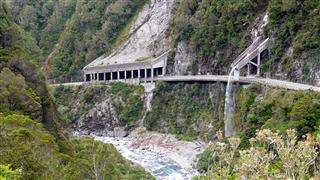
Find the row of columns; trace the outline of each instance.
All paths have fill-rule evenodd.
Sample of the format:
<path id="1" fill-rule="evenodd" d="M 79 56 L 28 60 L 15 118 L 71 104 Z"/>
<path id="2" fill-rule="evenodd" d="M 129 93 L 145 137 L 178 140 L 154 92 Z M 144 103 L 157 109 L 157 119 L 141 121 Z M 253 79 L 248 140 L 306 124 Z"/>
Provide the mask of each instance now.
<path id="1" fill-rule="evenodd" d="M 251 73 L 251 65 L 252 65 L 256 66 L 257 70 L 257 74 L 255 75 L 260 76 L 261 72 L 261 66 L 260 68 L 261 64 L 261 52 L 259 51 L 257 58 L 257 63 L 255 63 L 251 61 L 247 64 L 247 75 L 249 76 Z"/>
<path id="2" fill-rule="evenodd" d="M 156 68 L 146 69 L 148 68 L 136 70 L 123 71 L 109 72 L 97 73 L 85 74 L 85 81 L 104 81 L 121 80 L 134 79 L 138 78 L 140 82 L 141 77 L 142 78 L 144 78 L 144 81 L 147 82 L 147 78 L 151 77 L 151 82 L 153 82 L 153 78 L 164 74 L 163 68 L 161 66 L 160 68 Z"/>
<path id="3" fill-rule="evenodd" d="M 257 71 L 256 75 L 259 76 L 260 76 L 261 72 L 261 51 L 259 50 L 257 57 L 257 61 L 255 62 L 252 61 L 254 60 L 250 60 L 248 64 L 247 65 L 247 76 L 250 76 L 251 74 L 251 67 L 252 65 L 256 67 Z M 239 81 L 240 79 L 240 69 L 242 68 L 235 68 L 235 70 L 233 72 L 233 77 L 235 81 Z"/>

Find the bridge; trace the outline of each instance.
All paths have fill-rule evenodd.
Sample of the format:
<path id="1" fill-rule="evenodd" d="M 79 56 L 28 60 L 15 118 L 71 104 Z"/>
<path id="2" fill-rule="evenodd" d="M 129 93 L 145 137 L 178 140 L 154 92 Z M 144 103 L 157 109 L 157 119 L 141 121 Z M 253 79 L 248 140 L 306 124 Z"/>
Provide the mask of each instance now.
<path id="1" fill-rule="evenodd" d="M 78 86 L 95 83 L 100 84 L 117 81 L 128 83 L 151 83 L 160 81 L 169 82 L 238 82 L 242 84 L 248 84 L 255 83 L 273 87 L 295 90 L 311 90 L 320 92 L 320 87 L 286 81 L 259 77 L 261 73 L 260 67 L 261 63 L 261 54 L 268 50 L 270 43 L 270 38 L 263 39 L 257 38 L 250 46 L 235 59 L 231 65 L 231 71 L 229 75 L 190 75 L 180 76 L 176 75 L 174 76 L 166 75 L 165 71 L 166 71 L 167 52 L 152 61 L 146 61 L 122 64 L 117 64 L 104 66 L 90 67 L 84 68 L 85 72 L 85 82 L 79 82 L 59 84 L 54 84 L 51 86 L 56 86 L 60 85 L 67 86 Z M 247 69 L 244 73 L 240 71 L 247 65 Z"/>
<path id="2" fill-rule="evenodd" d="M 266 51 L 268 50 L 270 44 L 270 40 L 271 39 L 267 38 L 263 40 L 260 38 L 262 37 L 258 38 L 243 52 L 235 59 L 231 65 L 232 71 L 231 69 L 230 75 L 234 75 L 233 76 L 235 80 L 239 80 L 240 74 L 241 74 L 240 70 L 244 67 L 247 66 L 247 72 L 245 73 L 247 76 L 251 76 L 252 70 L 254 71 L 256 76 L 260 76 L 261 74 L 261 54 Z"/>
<path id="3" fill-rule="evenodd" d="M 277 88 L 282 88 L 292 90 L 312 90 L 318 92 L 320 92 L 320 87 L 304 84 L 291 82 L 289 81 L 279 80 L 266 78 L 254 77 L 250 77 L 240 76 L 238 81 L 234 81 L 243 84 L 250 84 L 255 83 Z M 152 80 L 158 83 L 158 81 L 169 82 L 223 82 L 227 83 L 228 81 L 228 76 L 224 75 L 190 75 L 186 76 L 170 76 L 156 77 Z M 68 86 L 81 86 L 89 84 L 93 84 L 92 83 L 86 82 L 72 82 L 74 83 L 52 84 L 50 85 L 53 86 L 61 86 L 59 85 Z M 97 82 L 97 84 L 102 85 L 105 83 L 103 82 Z M 147 82 L 151 82 L 151 79 L 147 79 Z M 144 83 L 145 80 L 140 81 Z"/>

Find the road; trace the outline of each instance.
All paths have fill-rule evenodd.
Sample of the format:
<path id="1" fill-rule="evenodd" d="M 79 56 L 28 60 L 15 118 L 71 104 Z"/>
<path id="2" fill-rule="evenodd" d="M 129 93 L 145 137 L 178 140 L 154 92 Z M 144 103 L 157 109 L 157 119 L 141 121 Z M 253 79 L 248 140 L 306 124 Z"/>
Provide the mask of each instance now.
<path id="1" fill-rule="evenodd" d="M 247 84 L 256 83 L 266 85 L 268 86 L 281 88 L 293 90 L 311 90 L 315 91 L 320 92 L 320 87 L 303 84 L 280 80 L 264 78 L 254 77 L 240 77 L 240 81 L 238 82 Z M 154 78 L 154 81 L 177 82 L 227 82 L 228 80 L 228 76 L 224 75 L 189 75 L 185 76 L 168 76 L 158 77 Z M 51 84 L 51 86 L 57 86 L 61 85 L 66 86 L 78 86 L 86 84 L 85 82 L 74 82 L 70 83 L 56 84 Z"/>

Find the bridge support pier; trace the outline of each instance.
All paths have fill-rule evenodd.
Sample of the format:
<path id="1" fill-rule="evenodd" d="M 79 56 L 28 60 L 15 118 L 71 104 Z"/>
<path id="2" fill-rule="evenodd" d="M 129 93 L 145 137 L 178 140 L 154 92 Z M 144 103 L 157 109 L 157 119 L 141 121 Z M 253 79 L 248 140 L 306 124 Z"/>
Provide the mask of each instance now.
<path id="1" fill-rule="evenodd" d="M 155 68 L 151 67 L 151 83 L 153 83 L 154 73 L 154 69 Z"/>
<path id="2" fill-rule="evenodd" d="M 235 69 L 233 73 L 234 82 L 235 81 L 239 81 L 240 79 L 240 71 L 237 69 Z"/>
<path id="3" fill-rule="evenodd" d="M 144 72 L 144 82 L 147 83 L 147 69 L 145 67 Z"/>
<path id="4" fill-rule="evenodd" d="M 257 76 L 260 76 L 260 70 L 261 58 L 261 54 L 260 50 L 259 50 L 257 62 Z"/>

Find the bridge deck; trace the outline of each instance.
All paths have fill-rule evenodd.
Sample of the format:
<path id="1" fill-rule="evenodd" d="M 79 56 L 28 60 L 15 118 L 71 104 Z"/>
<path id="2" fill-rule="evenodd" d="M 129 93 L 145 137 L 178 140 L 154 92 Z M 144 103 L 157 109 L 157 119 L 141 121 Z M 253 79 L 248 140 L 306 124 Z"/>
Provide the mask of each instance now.
<path id="1" fill-rule="evenodd" d="M 264 50 L 268 48 L 269 44 L 269 38 L 268 38 L 263 41 L 262 42 L 258 40 L 250 45 L 244 52 L 240 54 L 236 60 L 231 64 L 231 67 L 233 67 L 237 66 L 238 69 L 240 69 L 250 62 L 253 59 L 260 53 L 264 51 Z"/>
<path id="2" fill-rule="evenodd" d="M 240 77 L 240 79 L 238 82 L 247 84 L 254 83 L 266 85 L 268 86 L 281 88 L 295 90 L 311 90 L 315 91 L 320 92 L 320 87 L 303 84 L 280 80 L 264 78 L 252 77 Z M 228 76 L 222 75 L 190 75 L 188 76 L 166 76 L 154 78 L 154 81 L 175 82 L 227 82 L 228 80 Z M 53 86 L 57 86 L 61 85 L 68 86 L 78 86 L 86 84 L 91 84 L 88 82 L 73 82 L 75 83 L 54 84 L 50 85 Z"/>

